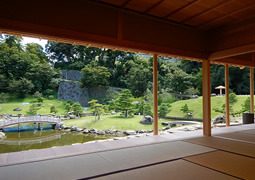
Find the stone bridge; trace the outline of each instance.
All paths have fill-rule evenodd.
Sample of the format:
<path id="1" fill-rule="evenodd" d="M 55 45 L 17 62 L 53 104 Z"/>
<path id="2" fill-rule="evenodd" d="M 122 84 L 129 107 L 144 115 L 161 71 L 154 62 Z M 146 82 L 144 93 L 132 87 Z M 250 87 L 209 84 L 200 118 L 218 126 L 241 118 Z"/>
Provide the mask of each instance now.
<path id="1" fill-rule="evenodd" d="M 22 123 L 29 123 L 33 122 L 40 123 L 45 123 L 58 124 L 62 121 L 60 119 L 46 116 L 24 116 L 26 117 L 22 117 L 13 119 L 10 118 L 5 120 L 0 121 L 0 128 L 9 127 L 7 126 L 17 125 L 15 124 L 20 125 Z"/>

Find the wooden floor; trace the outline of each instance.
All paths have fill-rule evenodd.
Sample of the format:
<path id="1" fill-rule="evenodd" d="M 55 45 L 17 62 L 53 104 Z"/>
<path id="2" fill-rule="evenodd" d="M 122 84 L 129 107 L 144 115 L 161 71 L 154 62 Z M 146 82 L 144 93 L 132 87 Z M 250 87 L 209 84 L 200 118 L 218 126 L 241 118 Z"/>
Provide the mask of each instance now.
<path id="1" fill-rule="evenodd" d="M 26 180 L 33 179 L 53 180 L 60 179 L 140 179 L 207 179 L 205 180 L 214 179 L 255 179 L 254 171 L 255 163 L 255 124 L 213 129 L 213 137 L 202 137 L 202 131 L 183 132 L 164 135 L 143 137 L 104 142 L 83 144 L 77 145 L 37 150 L 0 154 L 0 180 L 24 179 Z"/>

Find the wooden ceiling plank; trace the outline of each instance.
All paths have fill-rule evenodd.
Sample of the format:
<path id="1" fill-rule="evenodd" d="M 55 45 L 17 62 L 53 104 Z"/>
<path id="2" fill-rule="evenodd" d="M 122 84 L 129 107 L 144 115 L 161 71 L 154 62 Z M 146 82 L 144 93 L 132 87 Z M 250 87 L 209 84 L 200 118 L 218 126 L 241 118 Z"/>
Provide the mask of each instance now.
<path id="1" fill-rule="evenodd" d="M 172 15 L 180 11 L 193 5 L 199 2 L 201 0 L 195 0 L 191 2 L 190 2 L 183 6 L 171 12 L 162 18 L 165 19 L 166 19 Z"/>
<path id="2" fill-rule="evenodd" d="M 238 10 L 236 10 L 231 13 L 229 13 L 223 16 L 218 17 L 213 19 L 200 24 L 195 27 L 198 28 L 199 28 L 214 22 L 216 22 L 225 18 L 241 12 L 251 8 L 255 7 L 255 4 L 251 4 L 253 5 L 248 5 L 243 8 L 242 8 Z"/>
<path id="3" fill-rule="evenodd" d="M 225 0 L 225 1 L 218 4 L 214 6 L 199 13 L 189 17 L 183 20 L 181 23 L 184 23 L 188 21 L 203 15 L 212 11 L 225 5 L 226 4 L 227 4 L 233 1 L 234 0 Z"/>
<path id="4" fill-rule="evenodd" d="M 166 0 L 161 0 L 159 1 L 153 5 L 145 11 L 142 13 L 146 14 L 150 11 L 158 6 Z"/>
<path id="5" fill-rule="evenodd" d="M 132 1 L 133 0 L 126 0 L 121 6 L 121 8 L 125 8 L 126 5 Z"/>

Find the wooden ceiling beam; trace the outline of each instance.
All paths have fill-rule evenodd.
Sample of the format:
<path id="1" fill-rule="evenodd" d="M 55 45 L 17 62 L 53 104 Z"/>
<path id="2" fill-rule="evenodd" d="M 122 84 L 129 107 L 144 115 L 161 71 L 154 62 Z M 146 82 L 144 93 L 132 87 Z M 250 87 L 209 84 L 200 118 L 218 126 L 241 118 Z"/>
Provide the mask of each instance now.
<path id="1" fill-rule="evenodd" d="M 179 12 L 180 11 L 193 5 L 199 2 L 201 0 L 195 0 L 191 2 L 190 2 L 183 6 L 169 13 L 165 16 L 164 15 L 163 19 L 166 19 L 174 14 Z"/>
<path id="2" fill-rule="evenodd" d="M 216 63 L 220 63 L 227 64 L 234 66 L 236 66 L 240 68 L 243 68 L 243 66 L 250 67 L 255 67 L 255 63 L 251 61 L 246 61 L 239 59 L 238 59 L 234 57 L 227 57 L 229 58 L 225 58 L 214 60 L 216 61 L 210 61 L 214 63 L 212 64 Z"/>
<path id="3" fill-rule="evenodd" d="M 121 8 L 125 8 L 127 4 L 131 2 L 133 0 L 126 0 L 121 6 Z"/>
<path id="4" fill-rule="evenodd" d="M 245 6 L 245 7 L 238 10 L 236 10 L 232 12 L 219 17 L 217 17 L 213 19 L 202 23 L 196 26 L 198 28 L 200 28 L 206 25 L 210 24 L 214 22 L 216 22 L 230 16 L 232 16 L 236 14 L 251 8 L 254 8 L 255 6 L 255 4 L 251 4 L 253 5 Z"/>
<path id="5" fill-rule="evenodd" d="M 216 60 L 224 58 L 226 58 L 239 55 L 255 52 L 255 43 L 251 43 L 253 44 L 249 44 L 242 46 L 233 48 L 220 51 L 211 53 L 210 55 L 209 53 L 208 59 L 211 60 Z"/>
<path id="6" fill-rule="evenodd" d="M 222 2 L 221 2 L 218 4 L 214 6 L 199 13 L 194 15 L 187 18 L 180 22 L 183 23 L 184 23 L 193 19 L 199 17 L 212 11 L 217 9 L 218 8 L 219 8 L 233 1 L 234 0 L 226 0 Z"/>
<path id="7" fill-rule="evenodd" d="M 143 12 L 143 14 L 146 14 L 150 11 L 158 6 L 166 0 L 161 0 L 159 1 L 153 5 Z"/>

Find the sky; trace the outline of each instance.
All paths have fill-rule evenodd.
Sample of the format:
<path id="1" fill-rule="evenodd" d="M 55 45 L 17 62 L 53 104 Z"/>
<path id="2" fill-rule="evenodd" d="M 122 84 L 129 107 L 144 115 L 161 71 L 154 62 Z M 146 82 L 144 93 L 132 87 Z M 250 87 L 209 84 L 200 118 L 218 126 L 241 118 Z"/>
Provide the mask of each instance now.
<path id="1" fill-rule="evenodd" d="M 37 38 L 26 37 L 24 36 L 22 37 L 23 39 L 22 44 L 24 45 L 28 43 L 36 43 L 41 45 L 44 49 L 45 51 L 45 45 L 46 45 L 48 40 L 44 39 L 41 39 L 41 40 Z"/>

